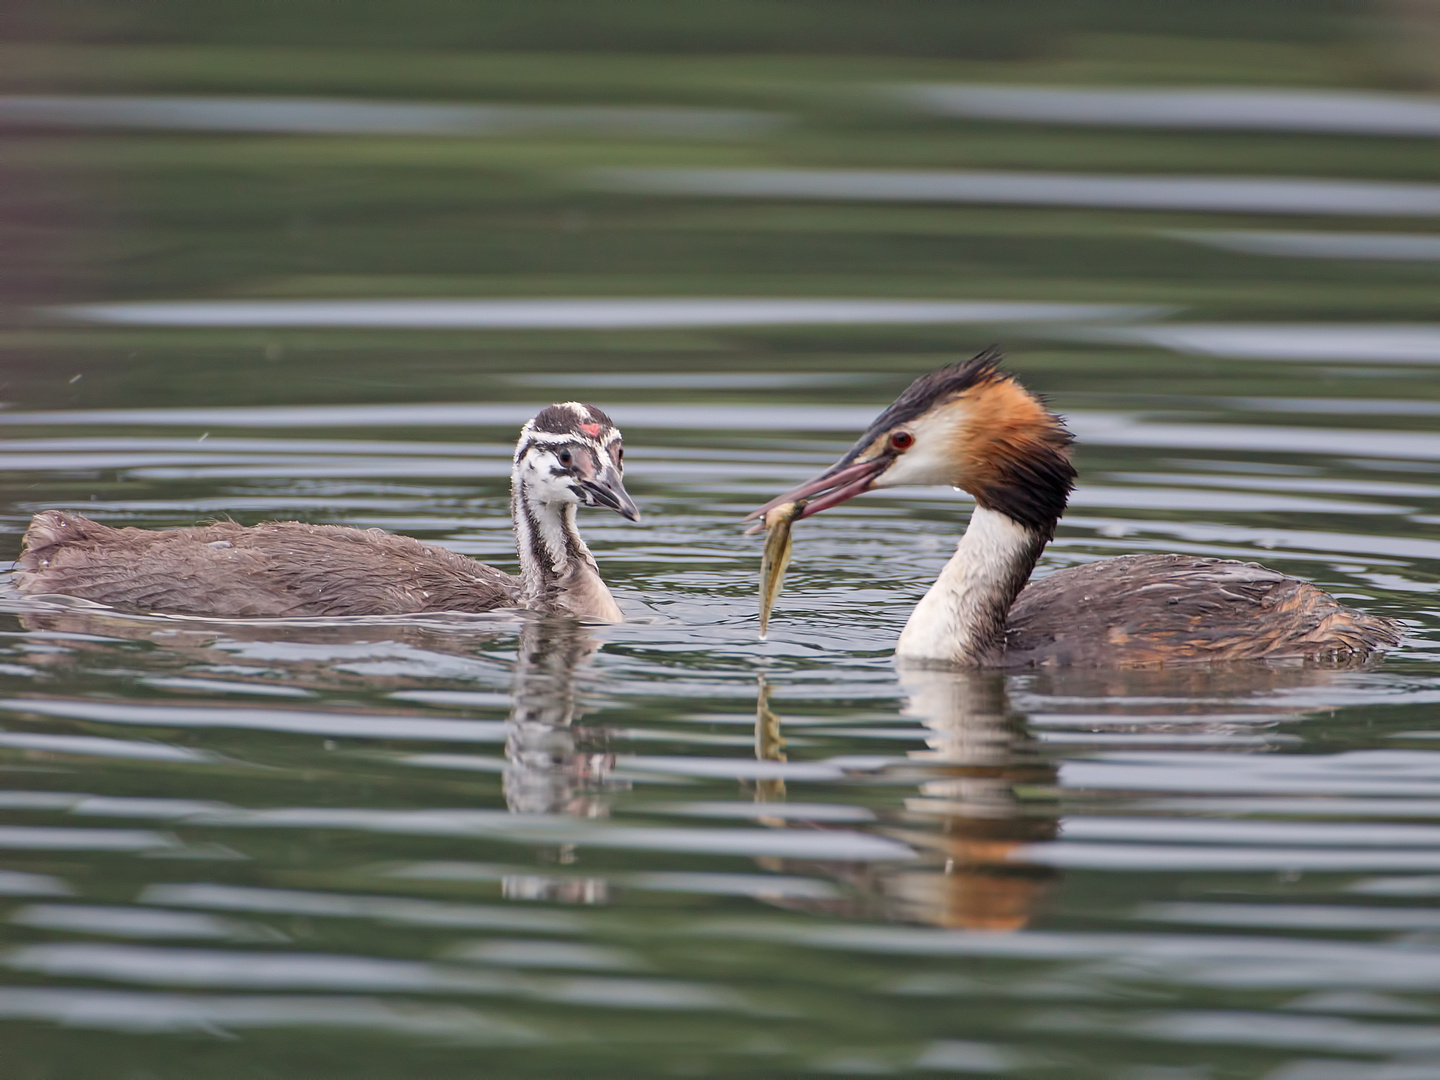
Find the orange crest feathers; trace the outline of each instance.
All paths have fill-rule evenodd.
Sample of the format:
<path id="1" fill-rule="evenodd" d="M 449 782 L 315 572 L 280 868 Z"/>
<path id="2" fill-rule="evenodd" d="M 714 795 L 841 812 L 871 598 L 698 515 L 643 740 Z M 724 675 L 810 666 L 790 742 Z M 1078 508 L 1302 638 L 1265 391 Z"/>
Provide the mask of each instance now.
<path id="1" fill-rule="evenodd" d="M 965 410 L 965 423 L 959 427 L 955 449 L 964 488 L 974 495 L 979 505 L 999 511 L 1029 527 L 1051 530 L 1063 511 L 1076 474 L 1068 453 L 1073 438 L 1059 417 L 1009 375 L 993 369 L 959 396 L 955 407 Z"/>

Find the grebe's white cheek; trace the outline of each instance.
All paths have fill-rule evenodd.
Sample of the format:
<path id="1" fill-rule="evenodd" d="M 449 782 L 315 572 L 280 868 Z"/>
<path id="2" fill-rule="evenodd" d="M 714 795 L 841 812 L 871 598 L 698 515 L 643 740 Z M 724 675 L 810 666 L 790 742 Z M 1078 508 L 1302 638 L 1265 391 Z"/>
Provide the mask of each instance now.
<path id="1" fill-rule="evenodd" d="M 960 484 L 958 448 L 965 444 L 964 434 L 967 418 L 962 408 L 952 404 L 918 417 L 903 426 L 914 438 L 913 444 L 899 456 L 873 486 L 878 487 L 921 486 L 953 486 Z"/>
<path id="2" fill-rule="evenodd" d="M 922 433 L 910 449 L 896 458 L 893 464 L 878 478 L 873 486 L 877 488 L 907 486 L 954 485 L 954 460 L 948 452 L 949 441 L 932 437 L 927 439 Z"/>
<path id="3" fill-rule="evenodd" d="M 556 476 L 554 470 L 561 467 L 555 456 L 547 452 L 533 452 L 526 460 L 523 471 L 525 486 L 532 500 L 541 504 L 552 505 L 568 503 L 577 505 L 580 501 L 574 490 L 575 480 L 567 473 Z"/>

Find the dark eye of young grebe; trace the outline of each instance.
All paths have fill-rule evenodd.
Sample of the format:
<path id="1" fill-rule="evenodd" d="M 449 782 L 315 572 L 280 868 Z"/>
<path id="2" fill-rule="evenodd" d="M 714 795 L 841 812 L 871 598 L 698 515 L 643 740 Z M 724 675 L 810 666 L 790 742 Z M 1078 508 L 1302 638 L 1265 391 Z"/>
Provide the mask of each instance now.
<path id="1" fill-rule="evenodd" d="M 572 455 L 570 451 L 566 450 L 562 450 L 559 455 L 559 460 L 562 465 L 569 466 L 572 462 Z"/>

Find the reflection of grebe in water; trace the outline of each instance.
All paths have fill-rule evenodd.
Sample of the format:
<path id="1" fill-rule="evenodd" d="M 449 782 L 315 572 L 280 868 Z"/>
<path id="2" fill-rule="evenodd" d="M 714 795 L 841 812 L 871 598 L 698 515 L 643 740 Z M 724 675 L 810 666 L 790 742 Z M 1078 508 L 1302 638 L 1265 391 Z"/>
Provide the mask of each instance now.
<path id="1" fill-rule="evenodd" d="M 511 606 L 617 622 L 623 618 L 578 530 L 575 512 L 580 505 L 606 507 L 635 522 L 640 513 L 623 486 L 622 434 L 601 410 L 571 401 L 546 408 L 523 427 L 514 456 L 511 509 L 520 566 L 519 578 L 446 549 L 382 531 L 278 521 L 247 528 L 233 522 L 161 531 L 109 527 L 79 516 L 49 510 L 36 515 L 27 532 L 15 579 L 20 593 L 78 597 L 125 610 L 218 617 L 374 616 L 443 612 L 482 612 Z"/>
<path id="2" fill-rule="evenodd" d="M 528 619 L 519 640 L 505 755 L 507 760 L 504 782 L 505 803 L 512 812 L 593 817 L 606 816 L 606 804 L 597 797 L 614 765 L 614 753 L 584 746 L 586 731 L 573 723 L 581 713 L 576 687 L 576 673 L 600 646 L 584 625 L 567 619 L 543 618 Z"/>
<path id="3" fill-rule="evenodd" d="M 1348 685 L 1346 672 L 1317 667 L 1249 665 L 1223 668 L 1193 667 L 1184 670 L 1060 669 L 1024 675 L 908 667 L 899 674 L 907 699 L 901 713 L 922 723 L 926 745 L 890 767 L 887 785 L 918 771 L 917 791 L 870 828 L 905 842 L 921 856 L 918 862 L 859 864 L 765 861 L 766 869 L 828 877 L 846 886 L 843 899 L 766 898 L 780 906 L 846 917 L 881 917 L 948 927 L 996 931 L 1021 929 L 1032 922 L 1063 867 L 1060 814 L 1081 815 L 1115 805 L 1114 799 L 1061 783 L 1059 753 L 1073 733 L 1082 747 L 1094 747 L 1096 731 L 1106 748 L 1154 749 L 1168 747 L 1177 733 L 1188 741 L 1211 736 L 1218 746 L 1232 746 L 1237 734 L 1250 739 L 1280 723 L 1297 721 L 1328 700 L 1327 687 Z M 783 722 L 768 702 L 768 687 L 761 681 L 756 756 L 782 761 Z M 1054 740 L 1041 747 L 1028 718 L 1041 715 Z M 794 826 L 799 818 L 757 809 L 760 822 Z M 757 802 L 772 803 L 784 798 L 784 788 L 773 785 L 756 791 Z M 1140 764 L 1133 769 L 1135 789 L 1144 791 L 1147 770 Z M 1194 811 L 1182 798 L 1182 813 Z"/>
<path id="4" fill-rule="evenodd" d="M 1057 769 L 1038 754 L 1021 717 L 1009 713 L 1002 675 L 924 669 L 903 672 L 903 685 L 909 700 L 903 713 L 925 724 L 927 748 L 908 754 L 925 775 L 917 795 L 906 800 L 902 819 L 884 827 L 887 833 L 905 841 L 920 854 L 920 862 L 879 866 L 831 865 L 803 868 L 792 862 L 761 860 L 769 869 L 814 870 L 844 881 L 860 898 L 849 905 L 787 899 L 776 903 L 843 915 L 865 914 L 954 928 L 1003 931 L 1025 928 L 1057 871 L 1024 862 L 1022 849 L 1025 844 L 1053 839 L 1058 831 L 1054 805 L 1022 797 L 1026 788 L 1054 788 Z M 782 719 L 768 706 L 768 687 L 762 679 L 757 714 L 757 758 L 783 761 Z M 771 782 L 756 786 L 757 801 L 779 801 L 785 789 Z"/>
<path id="5" fill-rule="evenodd" d="M 1002 675 L 913 669 L 902 673 L 902 684 L 910 698 L 903 714 L 919 720 L 927 729 L 925 750 L 908 753 L 931 775 L 905 804 L 909 820 L 922 819 L 930 828 L 906 828 L 898 834 L 915 848 L 943 861 L 940 872 L 903 868 L 886 877 L 884 886 L 900 916 L 950 927 L 996 931 L 1024 929 L 1056 875 L 1051 869 L 1026 863 L 1020 853 L 1024 845 L 1054 839 L 1058 828 L 1057 807 L 1048 799 L 1022 797 L 1028 789 L 1052 790 L 1058 781 L 1057 767 L 1042 757 L 1021 716 L 1010 712 Z"/>
<path id="6" fill-rule="evenodd" d="M 568 618 L 535 617 L 528 619 L 520 634 L 507 730 L 503 784 L 506 807 L 512 814 L 557 815 L 590 819 L 609 816 L 609 794 L 629 785 L 612 777 L 616 755 L 608 748 L 606 732 L 575 723 L 584 710 L 576 679 L 600 644 L 587 627 Z M 502 891 L 506 899 L 586 904 L 606 903 L 610 898 L 610 882 L 606 877 L 513 868 L 502 877 Z M 562 864 L 574 863 L 577 855 L 572 844 L 541 845 L 536 856 Z"/>
<path id="7" fill-rule="evenodd" d="M 1253 660 L 1343 662 L 1361 660 L 1400 641 L 1402 625 L 1348 608 L 1314 586 L 1252 563 L 1170 555 L 1131 555 L 1073 567 L 1026 584 L 1067 503 L 1076 473 L 1070 461 L 1071 436 L 1059 417 L 996 366 L 1000 357 L 992 351 L 917 379 L 872 425 L 835 466 L 756 511 L 752 518 L 789 502 L 808 500 L 795 516 L 804 518 L 872 489 L 909 485 L 952 485 L 973 494 L 977 503 L 957 551 L 912 613 L 896 646 L 897 657 L 915 662 L 966 667 L 1137 667 Z"/>

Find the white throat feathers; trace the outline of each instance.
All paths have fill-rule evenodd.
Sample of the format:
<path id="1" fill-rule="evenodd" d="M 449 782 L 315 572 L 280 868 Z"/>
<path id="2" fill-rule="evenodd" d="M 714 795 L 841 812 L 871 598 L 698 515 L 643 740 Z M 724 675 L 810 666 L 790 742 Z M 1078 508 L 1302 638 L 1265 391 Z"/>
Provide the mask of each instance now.
<path id="1" fill-rule="evenodd" d="M 962 667 L 981 666 L 1003 652 L 1008 611 L 1026 583 L 1050 536 L 1049 530 L 1041 531 L 1022 524 L 1001 512 L 977 505 L 955 553 L 911 614 L 897 644 L 896 656 L 904 661 Z"/>

